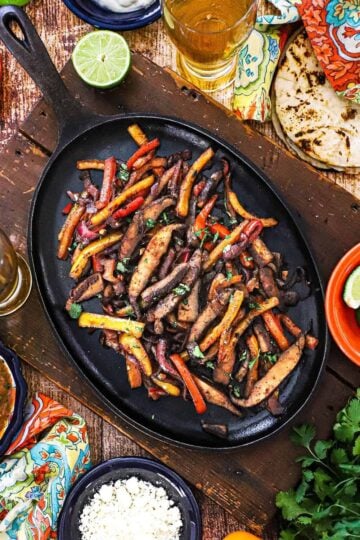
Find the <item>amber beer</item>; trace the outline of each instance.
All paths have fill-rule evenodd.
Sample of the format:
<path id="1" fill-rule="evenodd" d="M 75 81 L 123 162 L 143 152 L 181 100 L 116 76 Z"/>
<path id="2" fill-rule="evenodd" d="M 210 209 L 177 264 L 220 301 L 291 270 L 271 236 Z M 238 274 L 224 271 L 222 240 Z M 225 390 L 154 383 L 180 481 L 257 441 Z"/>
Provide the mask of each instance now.
<path id="1" fill-rule="evenodd" d="M 164 0 L 163 9 L 165 26 L 170 37 L 178 51 L 178 68 L 186 78 L 201 88 L 210 91 L 224 87 L 231 83 L 235 75 L 236 59 L 236 53 L 240 46 L 246 39 L 254 25 L 255 21 L 257 4 L 257 0 Z"/>
<path id="2" fill-rule="evenodd" d="M 26 262 L 21 255 L 16 253 L 10 241 L 4 232 L 0 228 L 0 317 L 12 313 L 22 306 L 27 299 L 31 290 L 32 280 L 30 270 Z"/>

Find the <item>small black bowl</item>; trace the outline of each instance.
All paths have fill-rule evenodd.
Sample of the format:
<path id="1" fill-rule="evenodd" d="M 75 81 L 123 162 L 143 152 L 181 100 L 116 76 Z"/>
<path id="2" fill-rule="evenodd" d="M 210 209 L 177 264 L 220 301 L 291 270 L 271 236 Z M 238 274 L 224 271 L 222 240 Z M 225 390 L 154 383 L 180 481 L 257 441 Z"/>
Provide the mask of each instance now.
<path id="1" fill-rule="evenodd" d="M 85 474 L 74 486 L 66 498 L 58 522 L 58 540 L 81 540 L 81 535 L 79 528 L 80 517 L 84 507 L 99 489 L 104 484 L 135 476 L 142 480 L 164 488 L 169 496 L 179 508 L 183 524 L 180 540 L 201 540 L 201 518 L 198 505 L 191 491 L 184 481 L 172 470 L 161 464 L 149 459 L 137 457 L 124 457 L 111 459 L 98 465 Z"/>
<path id="2" fill-rule="evenodd" d="M 27 385 L 21 371 L 21 366 L 20 361 L 16 354 L 11 350 L 7 348 L 0 342 L 0 356 L 3 357 L 11 372 L 16 386 L 16 395 L 13 415 L 9 424 L 0 441 L 0 458 L 4 454 L 19 431 L 23 422 L 23 417 L 24 407 L 27 395 Z"/>
<path id="3" fill-rule="evenodd" d="M 147 25 L 158 19 L 161 15 L 161 10 L 160 1 L 157 0 L 147 8 L 139 9 L 131 12 L 121 13 L 116 13 L 103 8 L 92 0 L 63 0 L 66 6 L 76 15 L 81 19 L 86 22 L 97 28 L 118 31 L 123 31 L 136 29 Z"/>

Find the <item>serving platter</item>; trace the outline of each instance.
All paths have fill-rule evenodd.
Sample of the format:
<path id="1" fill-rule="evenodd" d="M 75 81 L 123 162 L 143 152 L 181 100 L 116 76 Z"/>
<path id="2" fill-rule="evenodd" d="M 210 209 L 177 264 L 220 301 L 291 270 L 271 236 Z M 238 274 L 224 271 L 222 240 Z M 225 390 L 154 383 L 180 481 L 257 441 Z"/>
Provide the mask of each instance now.
<path id="1" fill-rule="evenodd" d="M 265 177 L 241 155 L 218 138 L 203 130 L 173 119 L 139 115 L 126 115 L 87 131 L 62 150 L 60 156 L 50 165 L 33 201 L 30 225 L 30 255 L 42 300 L 50 321 L 63 348 L 88 380 L 110 406 L 129 420 L 148 432 L 183 444 L 214 448 L 239 446 L 258 441 L 276 431 L 298 412 L 306 402 L 316 384 L 324 362 L 327 346 L 327 333 L 323 310 L 323 294 L 318 272 L 308 247 L 292 216 Z M 67 203 L 66 190 L 76 192 L 79 186 L 78 172 L 75 167 L 75 161 L 92 157 L 96 147 L 96 158 L 103 159 L 113 154 L 124 159 L 136 149 L 128 135 L 127 127 L 136 119 L 150 139 L 158 136 L 161 141 L 160 154 L 169 155 L 187 147 L 195 157 L 210 145 L 215 150 L 217 158 L 225 157 L 231 163 L 234 189 L 241 200 L 258 215 L 276 217 L 280 224 L 263 234 L 265 241 L 273 251 L 284 253 L 285 261 L 290 270 L 300 266 L 305 268 L 311 285 L 311 295 L 289 311 L 301 328 L 310 328 L 319 339 L 319 345 L 315 351 L 306 350 L 299 365 L 280 390 L 285 411 L 281 416 L 274 417 L 265 409 L 255 414 L 251 413 L 240 419 L 217 407 L 209 406 L 209 412 L 203 416 L 203 420 L 229 424 L 229 436 L 226 441 L 202 431 L 200 420 L 191 403 L 178 399 L 148 400 L 146 388 L 130 390 L 127 379 L 125 362 L 114 351 L 104 350 L 99 341 L 99 332 L 89 333 L 79 328 L 76 321 L 71 321 L 63 307 L 73 283 L 68 276 L 70 264 L 57 260 L 57 234 L 63 222 L 61 210 Z M 86 310 L 91 312 L 99 309 L 96 300 L 88 303 Z M 101 173 L 93 176 L 95 183 L 101 183 Z"/>
<path id="2" fill-rule="evenodd" d="M 315 252 L 322 276 L 326 281 L 340 256 L 356 243 L 360 222 L 358 201 L 346 191 L 331 184 L 326 178 L 247 125 L 240 122 L 232 115 L 192 88 L 181 78 L 164 70 L 138 54 L 133 54 L 133 67 L 124 84 L 110 92 L 95 92 L 80 81 L 69 62 L 61 75 L 72 93 L 92 110 L 104 114 L 115 114 L 121 111 L 135 111 L 165 115 L 180 115 L 183 119 L 194 122 L 208 130 L 226 135 L 226 139 L 266 173 L 291 206 L 307 235 Z M 289 439 L 290 426 L 268 440 L 230 453 L 189 449 L 151 437 L 120 417 L 87 383 L 58 347 L 34 290 L 28 302 L 23 309 L 5 320 L 0 318 L 0 335 L 29 363 L 64 390 L 105 419 L 151 454 L 169 465 L 222 506 L 246 527 L 261 536 L 275 511 L 274 496 L 278 489 L 288 489 L 298 481 L 298 469 L 293 464 L 298 452 Z M 21 132 L 10 141 L 1 157 L 1 169 L 11 172 L 11 183 L 0 177 L 2 193 L 8 202 L 2 209 L 2 224 L 10 230 L 16 227 L 18 247 L 25 246 L 29 205 L 39 178 L 50 156 L 54 152 L 58 135 L 56 119 L 51 108 L 42 99 L 21 127 Z M 358 377 L 357 368 L 347 361 L 337 348 L 333 347 L 329 356 L 328 367 L 309 405 L 297 418 L 297 422 L 316 422 L 321 437 L 326 438 L 335 417 L 335 411 L 344 405 Z M 121 446 L 121 435 L 117 441 Z"/>

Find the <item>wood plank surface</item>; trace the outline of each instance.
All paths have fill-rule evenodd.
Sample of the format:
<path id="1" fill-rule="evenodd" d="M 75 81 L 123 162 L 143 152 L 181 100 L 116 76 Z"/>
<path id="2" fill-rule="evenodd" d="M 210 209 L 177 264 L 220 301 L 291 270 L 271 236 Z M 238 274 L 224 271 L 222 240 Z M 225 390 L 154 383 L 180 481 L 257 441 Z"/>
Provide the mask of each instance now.
<path id="1" fill-rule="evenodd" d="M 157 458 L 168 464 L 230 512 L 242 523 L 255 532 L 261 532 L 274 514 L 274 496 L 278 490 L 288 488 L 297 481 L 299 470 L 292 464 L 297 452 L 288 440 L 288 428 L 274 438 L 250 448 L 223 454 L 180 449 L 174 445 L 162 443 L 140 433 L 137 429 L 126 424 L 104 406 L 101 399 L 94 394 L 65 359 L 54 340 L 37 299 L 37 293 L 33 291 L 30 300 L 22 310 L 0 322 L 0 331 L 10 345 L 28 362 L 65 390 L 107 420 Z M 104 95 L 82 87 L 69 65 L 65 70 L 64 77 L 69 87 L 94 110 L 109 113 L 121 110 L 135 110 L 172 113 L 174 101 L 177 105 L 176 112 L 216 132 L 220 130 L 230 142 L 245 153 L 267 173 L 302 217 L 304 228 L 312 232 L 311 241 L 324 275 L 328 276 L 332 266 L 344 250 L 355 242 L 355 232 L 359 217 L 351 209 L 356 200 L 342 189 L 336 189 L 316 173 L 249 128 L 242 125 L 233 116 L 229 116 L 200 95 L 188 91 L 183 84 L 176 84 L 170 76 L 143 58 L 136 56 L 131 74 L 122 87 Z M 7 145 L 0 166 L 2 219 L 3 226 L 13 231 L 12 240 L 22 252 L 25 248 L 27 212 L 35 184 L 55 144 L 55 123 L 52 114 L 41 101 L 21 129 L 21 133 Z M 323 435 L 327 434 L 337 409 L 343 405 L 350 394 L 358 372 L 335 348 L 330 358 L 329 369 L 324 376 L 314 399 L 298 420 L 315 421 L 320 426 Z M 295 187 L 299 176 L 302 180 L 302 194 Z M 136 90 L 143 88 L 146 83 L 147 94 L 140 93 L 136 99 Z M 333 242 L 328 242 L 328 235 L 333 235 Z"/>

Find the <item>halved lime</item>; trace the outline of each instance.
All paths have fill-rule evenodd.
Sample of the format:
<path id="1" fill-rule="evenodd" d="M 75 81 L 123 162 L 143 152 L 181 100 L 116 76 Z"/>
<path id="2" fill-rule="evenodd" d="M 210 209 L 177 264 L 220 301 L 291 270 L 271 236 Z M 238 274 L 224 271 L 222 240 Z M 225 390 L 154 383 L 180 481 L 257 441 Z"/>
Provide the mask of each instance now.
<path id="1" fill-rule="evenodd" d="M 91 32 L 82 37 L 77 44 L 72 55 L 72 61 L 76 71 L 83 81 L 94 87 L 103 89 L 112 88 L 121 82 L 126 75 L 130 67 L 131 61 L 131 54 L 127 42 L 121 35 L 111 31 L 105 30 L 100 30 Z"/>
<path id="2" fill-rule="evenodd" d="M 344 287 L 343 296 L 344 301 L 350 308 L 354 309 L 358 309 L 360 306 L 360 265 L 355 269 L 354 269 L 347 279 Z"/>

